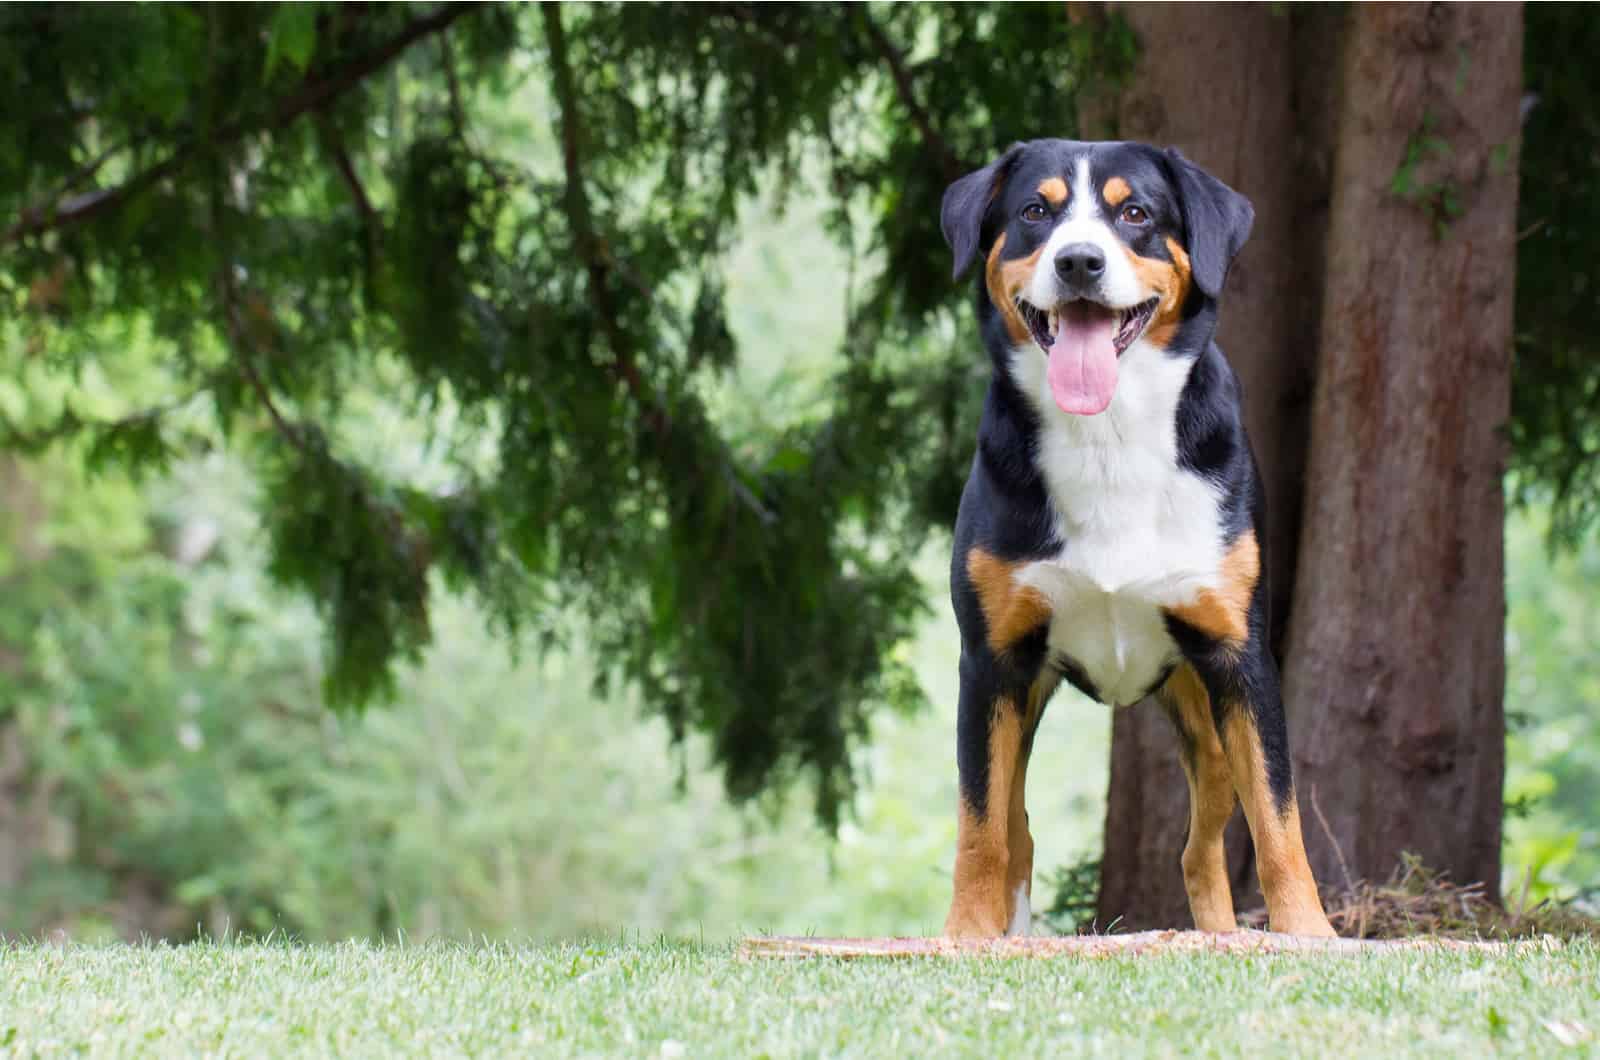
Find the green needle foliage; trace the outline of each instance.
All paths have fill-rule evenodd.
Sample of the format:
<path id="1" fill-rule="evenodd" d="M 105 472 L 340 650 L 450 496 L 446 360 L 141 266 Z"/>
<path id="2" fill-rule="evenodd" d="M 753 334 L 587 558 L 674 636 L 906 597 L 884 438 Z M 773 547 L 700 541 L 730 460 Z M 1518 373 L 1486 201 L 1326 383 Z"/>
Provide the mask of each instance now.
<path id="1" fill-rule="evenodd" d="M 937 226 L 945 185 L 1016 138 L 1071 134 L 1078 85 L 1118 86 L 1136 46 L 1117 19 L 1073 25 L 1057 10 L 966 5 L 40 5 L 0 8 L 0 300 L 0 445 L 34 451 L 65 441 L 89 463 L 160 469 L 177 456 L 224 445 L 254 466 L 275 578 L 314 599 L 327 625 L 326 694 L 353 707 L 392 691 L 394 665 L 428 646 L 430 593 L 441 587 L 477 595 L 498 625 L 558 643 L 583 629 L 604 681 L 627 681 L 678 735 L 704 730 L 736 798 L 809 775 L 830 825 L 852 789 L 851 754 L 875 706 L 912 707 L 917 687 L 894 653 L 924 602 L 911 565 L 931 529 L 950 523 L 967 465 L 984 368 Z M 1595 225 L 1557 209 L 1593 176 L 1591 137 L 1556 138 L 1536 114 L 1524 156 L 1524 209 L 1548 224 L 1522 245 L 1517 452 L 1531 488 L 1551 487 L 1580 524 L 1593 509 L 1591 401 L 1574 408 L 1572 380 L 1590 381 L 1594 287 L 1572 279 Z M 840 366 L 808 413 L 721 408 L 741 357 L 726 318 L 727 256 L 741 209 L 812 180 L 830 197 L 829 229 L 860 267 L 811 279 L 850 307 Z M 1576 14 L 1529 12 L 1530 69 L 1542 77 L 1551 129 L 1566 129 L 1570 109 L 1593 121 Z M 340 415 L 350 394 L 376 391 L 430 422 L 450 475 L 419 475 Z M 112 410 L 26 387 L 32 365 L 60 378 L 131 379 Z"/>
<path id="2" fill-rule="evenodd" d="M 1525 12 L 1525 77 L 1529 109 L 1524 128 L 1518 197 L 1519 237 L 1511 436 L 1516 485 L 1521 499 L 1551 501 L 1551 539 L 1571 547 L 1600 518 L 1600 477 L 1595 470 L 1600 452 L 1600 349 L 1595 322 L 1600 319 L 1600 266 L 1593 251 L 1600 220 L 1600 81 L 1594 76 L 1593 57 L 1600 48 L 1600 28 L 1578 4 L 1532 5 Z"/>
<path id="3" fill-rule="evenodd" d="M 378 6 L 12 7 L 0 13 L 0 70 L 14 89 L 0 105 L 0 250 L 9 358 L 36 358 L 65 373 L 112 372 L 135 332 L 152 337 L 163 361 L 119 416 L 89 416 L 68 400 L 31 400 L 6 422 L 9 445 L 39 447 L 74 436 L 95 459 L 155 468 L 198 446 L 227 445 L 255 463 L 274 576 L 317 601 L 327 625 L 327 695 L 355 706 L 391 691 L 392 667 L 429 644 L 429 592 L 437 586 L 476 593 L 503 627 L 537 629 L 552 644 L 581 627 L 609 679 L 630 681 L 678 733 L 706 731 L 735 798 L 808 774 L 829 824 L 851 790 L 850 754 L 875 705 L 914 706 L 917 686 L 892 652 L 925 604 L 911 564 L 930 528 L 951 520 L 969 452 L 979 365 L 951 310 L 960 303 L 936 223 L 944 186 L 1010 140 L 1070 128 L 1067 20 L 960 6 L 930 10 L 812 5 Z M 857 291 L 843 274 L 814 277 L 853 307 L 842 363 L 818 414 L 798 419 L 757 411 L 743 432 L 717 422 L 712 401 L 739 358 L 725 315 L 725 261 L 738 213 L 760 188 L 790 188 L 816 173 L 833 199 L 830 225 L 845 246 L 868 250 Z M 382 450 L 341 430 L 340 403 L 356 384 L 375 386 L 438 423 L 434 443 L 453 469 L 448 481 L 422 481 L 389 465 Z"/>

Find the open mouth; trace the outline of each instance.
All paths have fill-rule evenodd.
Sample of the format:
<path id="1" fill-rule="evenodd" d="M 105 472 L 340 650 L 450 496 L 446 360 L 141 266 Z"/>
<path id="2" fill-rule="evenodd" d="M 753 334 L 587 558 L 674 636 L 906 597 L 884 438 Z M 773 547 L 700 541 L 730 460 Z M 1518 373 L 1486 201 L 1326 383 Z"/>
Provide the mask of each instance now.
<path id="1" fill-rule="evenodd" d="M 1063 311 L 1092 316 L 1114 316 L 1115 328 L 1111 341 L 1118 357 L 1141 336 L 1150 322 L 1159 303 L 1159 296 L 1155 296 L 1142 303 L 1122 309 L 1115 309 L 1085 300 L 1059 304 L 1049 312 L 1041 311 L 1025 301 L 1019 301 L 1019 307 L 1035 341 L 1048 356 L 1060 332 L 1060 318 Z"/>

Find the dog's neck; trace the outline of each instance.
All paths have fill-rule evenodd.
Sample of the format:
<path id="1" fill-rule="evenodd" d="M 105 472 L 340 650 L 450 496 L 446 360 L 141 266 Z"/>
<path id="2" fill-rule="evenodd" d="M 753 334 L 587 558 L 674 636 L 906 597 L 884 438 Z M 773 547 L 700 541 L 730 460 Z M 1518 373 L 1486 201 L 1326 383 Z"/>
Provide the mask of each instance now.
<path id="1" fill-rule="evenodd" d="M 1138 489 L 1154 462 L 1165 465 L 1176 461 L 1176 417 L 1184 386 L 1198 358 L 1212 345 L 1218 321 L 1217 302 L 1195 295 L 1168 346 L 1158 346 L 1144 338 L 1134 343 L 1119 359 L 1119 380 L 1109 408 L 1096 415 L 1082 416 L 1064 412 L 1054 404 L 1046 378 L 1047 354 L 1034 343 L 1014 344 L 981 284 L 977 294 L 980 325 L 993 368 L 980 439 L 988 439 L 982 454 L 998 485 L 1017 495 L 1051 496 L 1052 507 L 1059 507 L 1055 493 L 1066 487 L 1064 471 L 1081 484 L 1080 471 L 1116 490 Z"/>

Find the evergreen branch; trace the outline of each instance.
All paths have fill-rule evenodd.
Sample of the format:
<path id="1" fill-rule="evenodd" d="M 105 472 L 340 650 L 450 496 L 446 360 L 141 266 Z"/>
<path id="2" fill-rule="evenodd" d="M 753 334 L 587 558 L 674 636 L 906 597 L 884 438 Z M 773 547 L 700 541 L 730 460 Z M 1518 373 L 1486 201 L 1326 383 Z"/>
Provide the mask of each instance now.
<path id="1" fill-rule="evenodd" d="M 275 104 L 263 122 L 233 121 L 218 128 L 207 140 L 190 142 L 158 163 L 115 186 L 77 195 L 54 203 L 24 207 L 18 220 L 0 236 L 0 247 L 30 236 L 78 224 L 116 207 L 138 193 L 169 177 L 205 148 L 222 148 L 252 132 L 280 130 L 310 111 L 320 111 L 384 67 L 419 40 L 439 32 L 473 9 L 471 4 L 451 4 L 426 17 L 414 20 L 382 45 L 346 65 L 308 83 Z"/>
<path id="2" fill-rule="evenodd" d="M 57 442 L 89 431 L 112 433 L 157 422 L 166 416 L 181 409 L 212 389 L 215 381 L 208 381 L 183 395 L 161 404 L 144 408 L 110 420 L 85 420 L 70 409 L 65 410 L 50 424 L 31 431 L 14 424 L 4 413 L 0 413 L 0 450 L 14 450 L 31 454 L 40 452 Z"/>
<path id="3" fill-rule="evenodd" d="M 441 36 L 438 41 L 441 57 L 441 63 L 445 76 L 451 113 L 452 131 L 457 139 L 464 141 L 467 125 L 460 86 L 457 74 L 453 49 L 447 36 Z"/>
<path id="4" fill-rule="evenodd" d="M 346 185 L 365 226 L 374 234 L 379 224 L 377 213 L 361 181 L 342 135 L 330 123 L 326 123 L 327 146 L 342 180 Z"/>
<path id="5" fill-rule="evenodd" d="M 211 235 L 219 247 L 220 260 L 217 266 L 217 281 L 224 325 L 232 358 L 240 376 L 256 395 L 268 414 L 277 432 L 297 450 L 306 455 L 311 455 L 304 433 L 284 416 L 278 408 L 269 388 L 255 367 L 254 358 L 259 345 L 248 332 L 239 314 L 239 295 L 234 274 L 235 265 L 231 239 L 224 225 L 223 195 L 219 178 L 210 188 L 210 211 Z"/>
<path id="6" fill-rule="evenodd" d="M 565 179 L 565 208 L 577 253 L 587 269 L 589 298 L 614 355 L 611 370 L 624 384 L 634 399 L 645 409 L 646 422 L 663 442 L 670 432 L 670 423 L 664 411 L 655 404 L 635 360 L 630 339 L 618 324 L 608 280 L 609 264 L 594 229 L 592 213 L 584 185 L 581 150 L 581 132 L 576 90 L 568 56 L 559 3 L 545 0 L 540 5 L 558 105 Z"/>
<path id="7" fill-rule="evenodd" d="M 238 313 L 238 293 L 233 279 L 231 260 L 225 260 L 218 269 L 225 321 L 238 372 L 263 405 L 277 432 L 297 450 L 304 454 L 310 449 L 303 432 L 280 411 L 268 387 L 254 364 L 255 343 L 248 335 Z"/>
<path id="8" fill-rule="evenodd" d="M 871 16 L 865 4 L 856 9 L 861 25 L 875 49 L 887 66 L 895 85 L 897 94 L 922 138 L 925 146 L 935 157 L 941 168 L 947 181 L 954 182 L 963 174 L 964 168 L 947 141 L 936 130 L 928 113 L 918 100 L 913 82 L 903 56 Z"/>
<path id="9" fill-rule="evenodd" d="M 348 190 L 361 220 L 364 232 L 363 248 L 369 297 L 374 289 L 379 248 L 382 234 L 382 222 L 361 180 L 342 134 L 334 124 L 323 115 L 320 122 L 324 147 L 331 156 L 335 167 Z"/>
<path id="10" fill-rule="evenodd" d="M 111 145 L 67 176 L 61 183 L 58 189 L 50 198 L 59 199 L 83 183 L 92 179 L 111 158 L 133 146 L 125 141 Z"/>
<path id="11" fill-rule="evenodd" d="M 542 0 L 541 9 L 559 112 L 565 179 L 565 207 L 577 249 L 589 275 L 588 292 L 615 358 L 610 369 L 644 410 L 645 423 L 664 445 L 673 429 L 669 416 L 653 400 L 635 359 L 631 339 L 618 324 L 609 284 L 609 274 L 613 265 L 595 231 L 590 206 L 583 183 L 581 141 L 577 96 L 557 0 Z M 732 492 L 764 521 L 770 523 L 776 517 L 742 482 L 730 461 L 726 470 Z"/>

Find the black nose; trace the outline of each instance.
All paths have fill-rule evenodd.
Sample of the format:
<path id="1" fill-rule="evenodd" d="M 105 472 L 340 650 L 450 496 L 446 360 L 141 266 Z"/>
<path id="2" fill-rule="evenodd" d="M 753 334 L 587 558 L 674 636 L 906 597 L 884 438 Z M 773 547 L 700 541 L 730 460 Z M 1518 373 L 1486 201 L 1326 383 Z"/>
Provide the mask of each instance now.
<path id="1" fill-rule="evenodd" d="M 1106 260 L 1103 251 L 1094 244 L 1085 242 L 1067 245 L 1055 257 L 1055 267 L 1059 277 L 1068 284 L 1081 285 L 1098 280 L 1105 270 Z"/>

